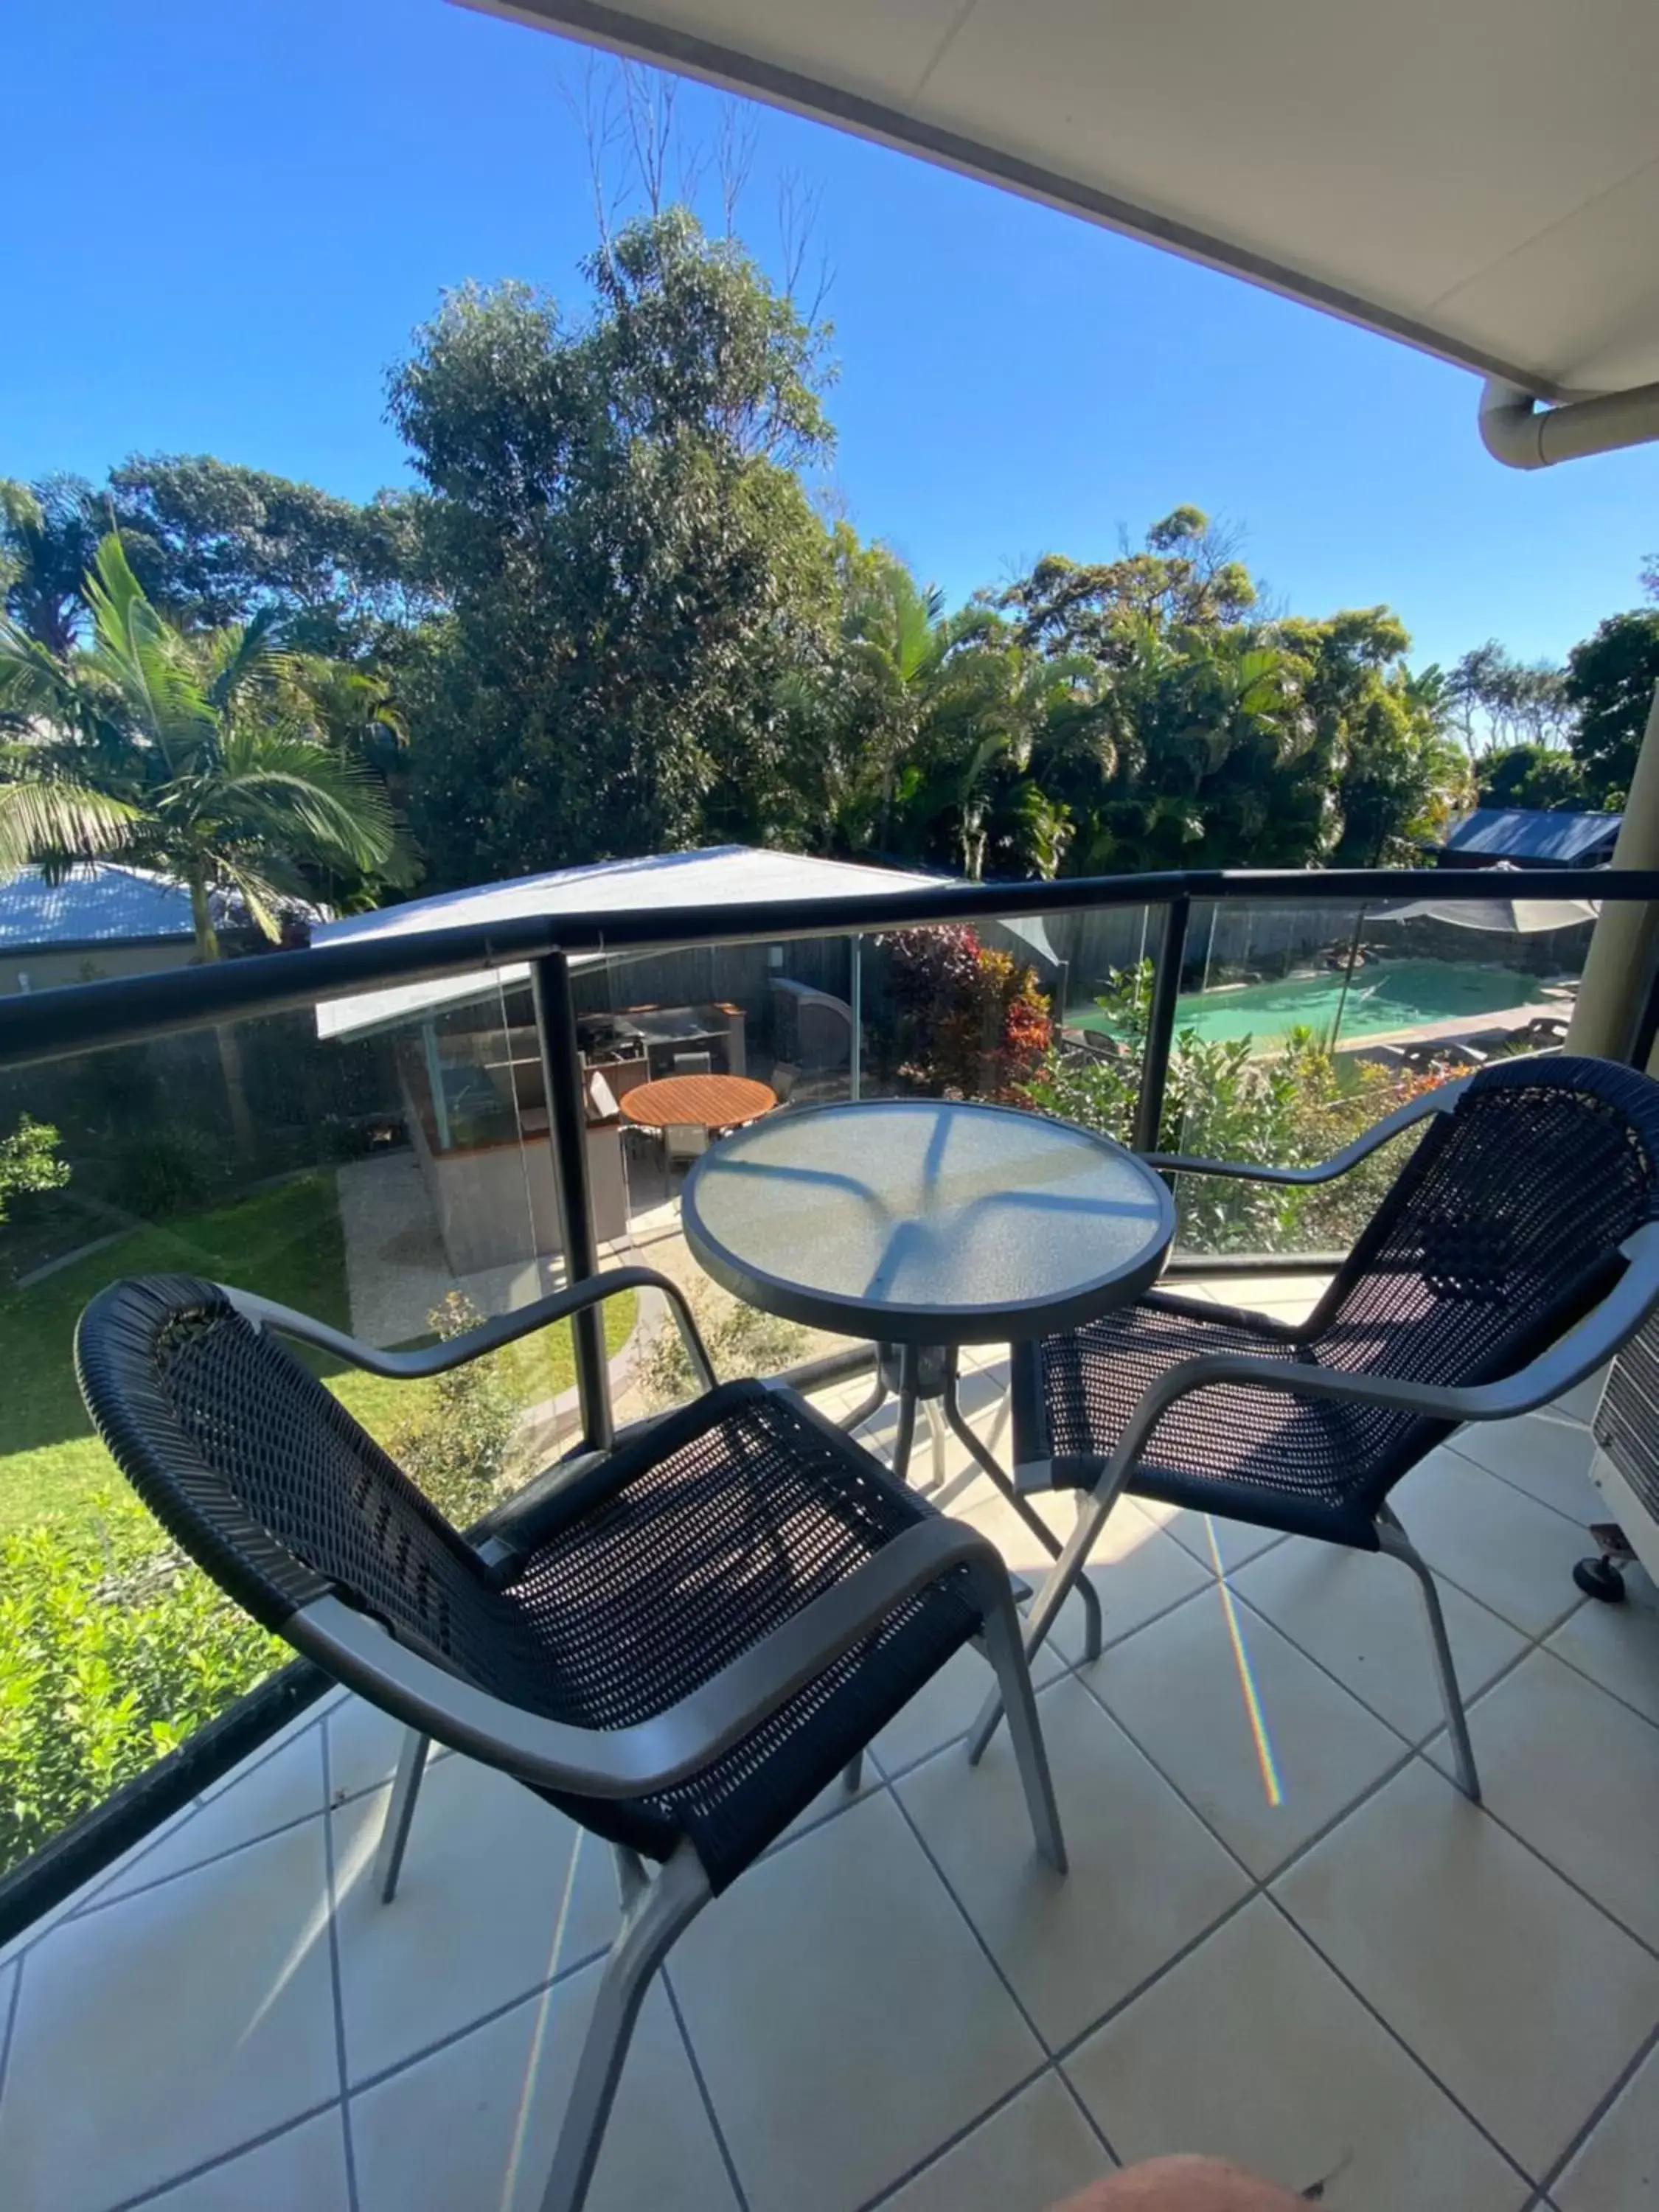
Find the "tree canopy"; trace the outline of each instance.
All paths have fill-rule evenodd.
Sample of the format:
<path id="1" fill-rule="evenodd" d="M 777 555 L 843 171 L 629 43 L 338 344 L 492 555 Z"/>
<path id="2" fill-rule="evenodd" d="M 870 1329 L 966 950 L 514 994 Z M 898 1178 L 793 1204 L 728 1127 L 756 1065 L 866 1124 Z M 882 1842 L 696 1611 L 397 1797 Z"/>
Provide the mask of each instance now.
<path id="1" fill-rule="evenodd" d="M 259 696 L 408 817 L 428 881 L 440 886 L 731 839 L 1012 878 L 1193 866 L 1371 864 L 1418 860 L 1474 797 L 1527 806 L 1620 804 L 1659 665 L 1659 613 L 1614 615 L 1560 667 L 1522 661 L 1490 640 L 1448 668 L 1413 668 L 1405 627 L 1386 605 L 1311 614 L 1270 607 L 1242 555 L 1240 533 L 1183 503 L 1103 558 L 1048 550 L 1024 573 L 953 608 L 891 550 L 827 517 L 816 489 L 831 458 L 830 336 L 744 250 L 653 191 L 642 218 L 602 230 L 574 307 L 524 283 L 464 286 L 445 298 L 388 379 L 388 417 L 404 441 L 416 487 L 359 502 L 212 456 L 132 456 L 99 489 L 76 477 L 0 486 L 0 585 L 13 637 L 83 680 L 100 649 L 98 541 L 112 527 L 138 592 L 205 685 L 233 633 L 272 646 Z M 140 800 L 62 747 L 17 757 L 39 733 L 15 706 L 0 793 L 12 846 L 106 850 L 126 834 L 115 806 Z M 411 884 L 415 866 L 403 848 L 328 873 L 331 895 L 350 902 Z"/>
<path id="2" fill-rule="evenodd" d="M 1597 807 L 1622 807 L 1633 771 L 1659 675 L 1659 609 L 1618 614 L 1604 621 L 1590 638 L 1575 647 L 1569 657 L 1565 690 L 1578 716 L 1571 750 L 1581 773 L 1586 803 Z"/>
<path id="3" fill-rule="evenodd" d="M 427 489 L 413 506 L 422 575 L 449 605 L 421 665 L 415 821 L 440 879 L 455 881 L 694 843 L 768 773 L 777 685 L 824 636 L 834 611 L 829 546 L 795 467 L 827 452 L 831 436 L 818 395 L 819 338 L 731 240 L 710 240 L 678 210 L 631 225 L 586 264 L 596 305 L 587 319 L 568 322 L 554 301 L 521 284 L 465 289 L 449 297 L 391 384 L 391 410 Z"/>
<path id="4" fill-rule="evenodd" d="M 422 606 L 410 599 L 414 552 L 407 499 L 386 493 L 364 507 L 265 471 L 203 456 L 134 456 L 110 472 L 107 521 L 120 531 L 131 566 L 152 602 L 180 627 L 212 629 L 247 623 L 263 610 L 280 611 L 293 643 L 325 653 L 386 652 Z"/>

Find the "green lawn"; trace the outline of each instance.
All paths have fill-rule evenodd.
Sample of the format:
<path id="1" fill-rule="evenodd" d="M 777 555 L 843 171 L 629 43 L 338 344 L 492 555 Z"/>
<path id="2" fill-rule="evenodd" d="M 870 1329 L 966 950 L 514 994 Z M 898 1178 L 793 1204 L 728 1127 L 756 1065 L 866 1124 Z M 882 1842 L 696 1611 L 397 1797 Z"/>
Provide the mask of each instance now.
<path id="1" fill-rule="evenodd" d="M 120 1481 L 82 1409 L 73 1370 L 73 1333 L 80 1310 L 105 1284 L 123 1276 L 167 1271 L 188 1272 L 246 1286 L 343 1328 L 349 1327 L 343 1241 L 331 1173 L 321 1170 L 181 1221 L 174 1228 L 141 1228 L 38 1284 L 0 1297 L 0 1531 L 43 1521 L 79 1517 L 94 1494 Z M 533 1404 L 569 1387 L 574 1376 L 569 1325 L 559 1323 L 500 1354 L 521 1404 Z M 319 1363 L 319 1370 L 363 1425 L 381 1437 L 416 1405 L 427 1386 L 394 1382 Z M 626 1292 L 605 1307 L 608 1348 L 617 1350 L 633 1328 L 636 1300 Z"/>

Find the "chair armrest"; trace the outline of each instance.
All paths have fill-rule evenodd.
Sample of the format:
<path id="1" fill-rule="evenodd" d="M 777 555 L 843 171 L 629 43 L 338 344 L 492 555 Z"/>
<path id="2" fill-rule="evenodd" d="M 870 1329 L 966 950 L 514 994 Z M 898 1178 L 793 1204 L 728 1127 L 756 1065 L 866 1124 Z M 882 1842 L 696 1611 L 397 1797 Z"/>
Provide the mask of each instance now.
<path id="1" fill-rule="evenodd" d="M 1493 1382 L 1457 1387 L 1431 1386 L 1378 1374 L 1348 1373 L 1303 1362 L 1264 1361 L 1245 1354 L 1206 1354 L 1182 1363 L 1161 1376 L 1140 1398 L 1096 1488 L 1117 1488 L 1138 1463 L 1158 1419 L 1176 1401 L 1205 1389 L 1228 1384 L 1277 1390 L 1295 1395 L 1376 1407 L 1456 1424 L 1512 1417 L 1548 1403 L 1596 1370 L 1624 1345 L 1659 1304 L 1659 1222 L 1640 1227 L 1620 1248 L 1629 1264 L 1609 1293 L 1560 1339 L 1512 1375 Z"/>
<path id="2" fill-rule="evenodd" d="M 1142 1155 L 1148 1165 L 1161 1170 L 1226 1176 L 1282 1186 L 1304 1187 L 1318 1185 L 1333 1180 L 1352 1169 L 1406 1129 L 1433 1115 L 1451 1109 L 1471 1079 L 1466 1076 L 1407 1103 L 1324 1162 L 1310 1167 L 1288 1168 L 1244 1163 L 1218 1162 L 1187 1155 L 1155 1153 Z"/>
<path id="3" fill-rule="evenodd" d="M 683 1290 L 669 1278 L 649 1268 L 631 1266 L 574 1284 L 434 1346 L 402 1352 L 369 1346 L 323 1322 L 254 1293 L 228 1285 L 218 1285 L 239 1312 L 254 1324 L 331 1352 L 367 1371 L 395 1379 L 411 1380 L 431 1377 L 499 1349 L 534 1331 L 629 1289 L 653 1287 L 668 1297 L 691 1366 L 705 1390 L 715 1387 L 717 1378 Z"/>
<path id="4" fill-rule="evenodd" d="M 1007 1594 L 1006 1570 L 988 1540 L 967 1525 L 933 1515 L 898 1535 L 877 1555 L 744 1652 L 690 1695 L 647 1722 L 612 1730 L 592 1730 L 546 1719 L 483 1691 L 396 1641 L 376 1621 L 331 1595 L 297 1609 L 283 1630 L 297 1648 L 342 1681 L 413 1727 L 539 1788 L 600 1798 L 631 1798 L 657 1794 L 702 1771 L 873 1631 L 896 1607 L 955 1568 L 967 1568 L 975 1601 L 988 1610 Z"/>

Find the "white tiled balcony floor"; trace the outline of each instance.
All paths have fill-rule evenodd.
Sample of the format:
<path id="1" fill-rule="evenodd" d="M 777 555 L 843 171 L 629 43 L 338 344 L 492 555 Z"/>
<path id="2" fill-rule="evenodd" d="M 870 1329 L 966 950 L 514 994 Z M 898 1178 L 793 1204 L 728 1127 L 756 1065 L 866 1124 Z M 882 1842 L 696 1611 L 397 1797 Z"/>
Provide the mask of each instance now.
<path id="1" fill-rule="evenodd" d="M 1077 1620 L 1065 1616 L 1040 1668 L 1042 1705 L 1073 1864 L 1063 1883 L 1036 1860 L 1004 1735 L 973 1771 L 958 1741 L 981 1693 L 981 1662 L 967 1652 L 882 1737 L 859 1799 L 835 1791 L 691 1929 L 644 2011 L 591 2200 L 596 2211 L 1036 2212 L 1119 2161 L 1180 2148 L 1229 2154 L 1343 2212 L 1634 2212 L 1659 2198 L 1659 1608 L 1639 1575 L 1623 1609 L 1581 1602 L 1570 1577 L 1595 1506 L 1588 1432 L 1567 1413 L 1459 1437 L 1401 1486 L 1401 1515 L 1440 1573 L 1487 1797 L 1477 1811 L 1450 1788 L 1415 1587 L 1396 1564 L 1125 1506 L 1093 1568 L 1107 1609 L 1107 1652 L 1081 1667 Z M 0 2203 L 20 2212 L 106 2212 L 143 2201 L 164 2212 L 499 2212 L 538 2205 L 567 2080 L 616 1911 L 607 1853 L 524 1790 L 458 1757 L 428 1771 L 398 1899 L 382 1909 L 367 1883 L 397 1732 L 368 1708 L 337 1699 L 206 1798 L 0 1964 Z M 1029 1573 L 1040 1565 L 1020 1524 L 982 1484 L 958 1501 Z M 1290 1281 L 1255 1294 L 1284 1308 L 1307 1293 Z M 997 1399 L 990 1373 L 975 1386 L 988 1431 Z"/>

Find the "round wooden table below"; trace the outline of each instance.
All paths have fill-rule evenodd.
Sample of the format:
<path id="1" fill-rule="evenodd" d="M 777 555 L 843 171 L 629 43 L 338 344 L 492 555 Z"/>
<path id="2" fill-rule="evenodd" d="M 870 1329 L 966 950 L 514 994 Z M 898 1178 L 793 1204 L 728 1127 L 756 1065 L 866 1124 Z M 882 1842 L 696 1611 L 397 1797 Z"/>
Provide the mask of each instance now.
<path id="1" fill-rule="evenodd" d="M 711 1073 L 663 1078 L 635 1086 L 620 1101 L 620 1112 L 628 1121 L 650 1127 L 699 1127 L 707 1129 L 732 1127 L 753 1121 L 777 1106 L 776 1095 L 767 1085 L 749 1078 Z"/>

